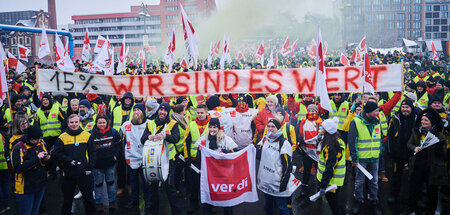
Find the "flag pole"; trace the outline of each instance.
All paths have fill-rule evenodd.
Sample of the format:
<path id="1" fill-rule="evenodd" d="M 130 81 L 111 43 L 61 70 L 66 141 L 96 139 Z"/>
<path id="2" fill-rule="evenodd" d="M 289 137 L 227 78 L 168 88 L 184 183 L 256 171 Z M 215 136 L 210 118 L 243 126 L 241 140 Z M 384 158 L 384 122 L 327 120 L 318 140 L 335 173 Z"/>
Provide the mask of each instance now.
<path id="1" fill-rule="evenodd" d="M 39 96 L 39 78 L 38 71 L 38 67 L 36 64 L 35 68 L 36 80 L 35 87 L 37 95 Z"/>
<path id="2" fill-rule="evenodd" d="M 10 97 L 9 90 L 7 90 L 7 95 L 8 105 L 10 110 L 10 114 L 11 120 L 13 120 L 12 109 Z"/>

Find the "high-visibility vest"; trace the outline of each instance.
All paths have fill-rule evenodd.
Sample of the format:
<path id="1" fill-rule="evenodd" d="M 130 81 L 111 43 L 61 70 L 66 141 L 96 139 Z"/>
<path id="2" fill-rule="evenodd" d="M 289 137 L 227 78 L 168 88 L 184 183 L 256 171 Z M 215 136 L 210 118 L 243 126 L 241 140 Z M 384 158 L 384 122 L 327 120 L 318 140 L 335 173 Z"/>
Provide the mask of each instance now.
<path id="1" fill-rule="evenodd" d="M 357 146 L 358 156 L 358 158 L 362 159 L 377 158 L 379 157 L 380 151 L 381 135 L 382 133 L 380 124 L 377 124 L 374 128 L 374 129 L 371 136 L 368 129 L 366 125 L 364 124 L 363 119 L 357 117 L 353 119 L 356 125 L 357 130 L 358 134 L 356 146 Z"/>
<path id="2" fill-rule="evenodd" d="M 427 106 L 428 108 L 429 96 L 428 98 L 428 94 L 426 91 L 422 96 L 421 98 L 418 98 L 417 102 L 420 106 L 420 108 L 425 109 Z M 417 96 L 417 94 L 415 91 L 415 95 Z"/>
<path id="3" fill-rule="evenodd" d="M 39 119 L 39 121 L 40 127 L 43 133 L 43 137 L 56 137 L 60 135 L 61 133 L 61 123 L 58 118 L 59 112 L 59 106 L 57 105 L 52 105 L 52 108 L 51 108 L 47 118 L 44 113 L 40 107 L 37 111 L 36 114 Z"/>
<path id="4" fill-rule="evenodd" d="M 123 110 L 122 109 L 122 105 L 120 105 L 115 108 L 114 107 L 113 114 L 113 128 L 117 130 L 118 131 L 120 131 L 121 126 L 123 122 L 122 121 L 122 114 Z M 128 118 L 130 120 L 132 119 L 133 111 L 133 110 L 134 105 L 130 110 L 130 112 Z"/>
<path id="5" fill-rule="evenodd" d="M 24 83 L 25 86 L 29 87 L 31 91 L 34 91 L 35 89 L 31 84 L 26 81 Z"/>
<path id="6" fill-rule="evenodd" d="M 113 111 L 117 103 L 115 99 L 113 98 L 111 98 L 108 104 L 108 110 L 109 108 L 110 112 L 114 112 Z"/>
<path id="7" fill-rule="evenodd" d="M 94 114 L 92 118 L 94 119 L 90 122 L 88 122 L 84 127 L 80 121 L 80 126 L 84 131 L 89 132 L 94 128 L 95 124 L 96 116 L 98 115 Z"/>
<path id="8" fill-rule="evenodd" d="M 298 121 L 300 121 L 305 118 L 306 118 L 307 111 L 307 107 L 302 103 L 300 103 L 299 111 L 298 112 L 296 116 L 297 116 Z"/>
<path id="9" fill-rule="evenodd" d="M 428 80 L 429 76 L 425 76 L 424 78 L 420 78 L 419 76 L 416 76 L 413 80 L 414 83 L 418 83 L 417 82 L 422 80 L 422 81 L 426 82 Z"/>
<path id="10" fill-rule="evenodd" d="M 449 104 L 448 100 L 450 96 L 450 93 L 446 93 L 444 97 L 444 98 L 443 102 L 444 106 L 448 106 Z"/>
<path id="11" fill-rule="evenodd" d="M 183 136 L 184 138 L 185 133 L 185 129 L 182 128 L 181 125 L 178 125 L 179 130 L 180 134 L 180 138 L 181 137 L 179 141 L 175 144 L 175 148 L 178 153 L 182 153 L 184 150 L 184 144 L 183 144 L 185 140 L 184 140 Z"/>
<path id="12" fill-rule="evenodd" d="M 295 102 L 301 102 L 302 101 L 302 97 L 301 99 L 300 94 L 296 94 L 294 98 Z"/>
<path id="13" fill-rule="evenodd" d="M 245 95 L 244 93 L 244 97 L 250 96 L 253 107 L 254 108 L 256 108 L 255 103 L 255 102 L 252 95 L 250 93 L 246 93 Z"/>
<path id="14" fill-rule="evenodd" d="M 384 111 L 380 111 L 379 114 L 380 125 L 381 127 L 383 136 L 387 136 L 387 132 L 388 128 L 387 118 L 383 112 Z"/>
<path id="15" fill-rule="evenodd" d="M 6 108 L 5 115 L 7 122 L 11 122 L 12 121 L 11 114 L 12 116 L 11 111 L 9 107 L 7 110 Z M 29 107 L 26 107 L 27 111 L 27 114 L 30 115 L 31 115 L 31 111 Z M 30 123 L 31 125 L 31 122 Z"/>
<path id="16" fill-rule="evenodd" d="M 399 110 L 401 106 L 401 103 L 404 99 L 405 98 L 404 95 L 401 95 L 401 99 L 397 102 L 390 114 L 392 117 L 393 115 L 393 114 Z M 394 93 L 393 91 L 389 91 L 388 94 L 389 95 L 389 99 L 391 99 L 393 97 Z"/>
<path id="17" fill-rule="evenodd" d="M 175 158 L 176 152 L 174 144 L 172 143 L 167 142 L 167 144 L 169 155 L 169 160 L 171 160 Z M 147 123 L 147 127 L 151 134 L 154 135 L 158 130 L 155 120 L 152 120 Z M 162 131 L 165 132 L 170 135 L 173 127 L 176 123 L 176 121 L 174 120 L 169 120 L 171 121 L 167 124 L 167 128 L 165 124 L 164 126 L 165 126 Z"/>
<path id="18" fill-rule="evenodd" d="M 1 133 L 0 136 L 0 170 L 4 170 L 8 169 L 6 160 L 5 155 L 5 151 L 4 147 L 5 141 Z"/>
<path id="19" fill-rule="evenodd" d="M 65 98 L 63 98 L 62 103 L 61 105 L 58 101 L 54 100 L 56 101 L 55 103 L 60 105 L 61 109 L 63 112 L 67 112 L 68 106 L 68 100 Z"/>
<path id="20" fill-rule="evenodd" d="M 342 102 L 340 106 L 337 108 L 335 103 L 334 100 L 330 100 L 332 111 L 330 114 L 329 118 L 337 117 L 339 119 L 338 128 L 340 130 L 342 130 L 343 125 L 347 117 L 348 113 L 348 109 L 349 105 L 347 101 Z"/>
<path id="21" fill-rule="evenodd" d="M 190 153 L 191 157 L 195 157 L 197 156 L 198 148 L 195 144 L 195 143 L 200 137 L 208 132 L 209 128 L 209 121 L 208 123 L 205 127 L 205 128 L 202 134 L 200 134 L 200 131 L 198 126 L 196 122 L 194 121 L 189 124 L 189 126 L 190 130 L 189 130 L 191 137 L 191 142 Z"/>
<path id="22" fill-rule="evenodd" d="M 200 104 L 205 104 L 206 102 L 206 96 L 204 95 L 192 95 L 188 98 L 190 98 L 191 103 L 194 108 L 197 108 L 197 105 Z"/>
<path id="23" fill-rule="evenodd" d="M 334 184 L 338 186 L 343 186 L 345 175 L 346 169 L 345 152 L 346 154 L 345 148 L 345 144 L 343 140 L 339 138 L 339 139 L 336 140 L 338 141 L 340 146 L 343 150 L 342 149 L 342 154 L 338 161 L 337 160 L 337 164 L 333 169 L 333 176 L 328 185 L 330 186 Z M 325 154 L 328 153 L 328 146 L 323 149 L 319 155 L 318 169 L 317 174 L 317 179 L 320 183 L 322 178 L 326 165 L 326 161 Z"/>
<path id="24" fill-rule="evenodd" d="M 431 75 L 434 79 L 439 76 L 440 77 L 443 79 L 445 79 L 445 76 L 441 75 L 437 72 L 435 73 L 432 75 Z"/>

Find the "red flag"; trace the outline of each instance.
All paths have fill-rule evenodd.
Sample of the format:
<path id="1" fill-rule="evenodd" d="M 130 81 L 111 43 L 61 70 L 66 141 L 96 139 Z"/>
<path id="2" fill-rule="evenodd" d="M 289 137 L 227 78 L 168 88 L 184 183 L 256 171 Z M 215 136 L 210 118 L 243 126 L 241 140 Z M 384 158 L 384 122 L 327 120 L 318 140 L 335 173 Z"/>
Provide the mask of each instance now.
<path id="1" fill-rule="evenodd" d="M 287 37 L 283 45 L 280 49 L 280 53 L 284 56 L 285 56 L 291 52 L 292 50 L 291 51 L 291 46 L 290 46 L 288 37 Z"/>
<path id="2" fill-rule="evenodd" d="M 293 57 L 294 57 L 295 48 L 296 50 L 298 47 L 297 40 L 295 40 L 291 47 L 291 49 L 290 56 Z"/>
<path id="3" fill-rule="evenodd" d="M 258 46 L 257 52 L 256 52 L 255 56 L 257 59 L 261 58 L 264 54 L 264 41 L 261 41 Z"/>
<path id="4" fill-rule="evenodd" d="M 90 60 L 90 42 L 87 29 L 86 29 L 84 42 L 83 43 L 82 56 L 82 60 L 86 62 L 89 62 Z"/>
<path id="5" fill-rule="evenodd" d="M 320 103 L 321 107 L 331 112 L 332 112 L 332 110 L 329 97 L 328 96 L 326 81 L 325 59 L 324 53 L 324 49 L 320 30 L 320 27 L 318 27 L 318 39 L 316 49 L 317 56 L 316 57 L 316 74 L 315 89 L 315 93 L 320 99 Z"/>
<path id="6" fill-rule="evenodd" d="M 432 55 L 433 60 L 439 60 L 438 54 L 436 50 L 436 48 L 432 40 L 431 43 L 432 53 L 433 57 Z"/>
<path id="7" fill-rule="evenodd" d="M 362 40 L 360 42 L 357 48 L 358 48 L 358 50 L 360 54 L 360 55 L 364 55 L 367 51 L 366 46 L 366 37 L 364 36 Z"/>
<path id="8" fill-rule="evenodd" d="M 316 54 L 317 49 L 315 40 L 313 39 L 308 47 L 307 46 L 308 54 L 309 56 L 314 59 L 316 58 L 317 52 Z"/>
<path id="9" fill-rule="evenodd" d="M 349 65 L 349 61 L 347 57 L 342 53 L 341 52 L 340 62 L 342 65 L 347 66 Z"/>
<path id="10" fill-rule="evenodd" d="M 106 38 L 102 37 L 104 36 L 99 35 L 97 39 L 96 45 L 94 49 L 95 54 L 96 53 L 100 52 L 100 51 L 102 47 L 105 43 L 106 42 Z"/>
<path id="11" fill-rule="evenodd" d="M 370 62 L 369 57 L 367 52 L 365 53 L 364 62 L 364 68 L 363 72 L 364 80 L 363 84 L 364 88 L 364 91 L 367 92 L 372 93 L 370 94 L 374 95 L 373 78 L 373 75 L 371 70 L 370 67 Z"/>
<path id="12" fill-rule="evenodd" d="M 214 52 L 217 56 L 219 54 L 220 46 L 220 41 L 221 43 L 220 39 L 215 46 Z"/>
<path id="13" fill-rule="evenodd" d="M 120 52 L 119 55 L 119 60 L 117 68 L 117 72 L 119 73 L 123 71 L 125 71 L 126 57 L 126 46 L 125 35 L 124 33 Z"/>
<path id="14" fill-rule="evenodd" d="M 181 60 L 180 66 L 184 69 L 188 69 L 188 67 L 189 67 L 187 62 L 185 58 L 183 56 L 182 62 Z"/>
<path id="15" fill-rule="evenodd" d="M 187 15 L 182 5 L 180 4 L 181 11 L 182 15 L 182 20 L 184 36 L 185 41 L 185 45 L 187 53 L 187 57 L 190 62 L 193 63 L 194 69 L 198 68 L 197 67 L 197 61 L 199 56 L 198 43 L 199 41 L 194 29 L 190 21 L 189 20 Z"/>
<path id="16" fill-rule="evenodd" d="M 26 57 L 30 54 L 31 50 L 26 47 L 20 44 L 18 44 L 19 58 L 21 60 L 27 61 L 28 63 L 28 57 Z"/>
<path id="17" fill-rule="evenodd" d="M 240 49 L 238 52 L 238 61 L 240 61 L 244 60 L 245 62 L 246 58 L 245 57 L 241 51 Z"/>

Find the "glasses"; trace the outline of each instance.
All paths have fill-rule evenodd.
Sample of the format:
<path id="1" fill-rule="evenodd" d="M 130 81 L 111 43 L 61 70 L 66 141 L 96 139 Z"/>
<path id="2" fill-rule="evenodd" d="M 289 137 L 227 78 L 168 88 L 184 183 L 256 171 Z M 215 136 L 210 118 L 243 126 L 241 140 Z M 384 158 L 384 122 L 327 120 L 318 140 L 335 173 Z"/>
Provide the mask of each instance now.
<path id="1" fill-rule="evenodd" d="M 268 128 L 276 128 L 276 126 L 272 125 L 267 125 Z"/>

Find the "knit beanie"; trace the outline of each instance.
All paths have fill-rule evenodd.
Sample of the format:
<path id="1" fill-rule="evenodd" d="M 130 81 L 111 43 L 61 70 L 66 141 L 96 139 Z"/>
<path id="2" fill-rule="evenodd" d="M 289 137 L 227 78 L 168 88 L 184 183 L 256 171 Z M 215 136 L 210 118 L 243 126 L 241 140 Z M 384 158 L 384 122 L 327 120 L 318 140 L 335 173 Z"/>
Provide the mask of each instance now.
<path id="1" fill-rule="evenodd" d="M 219 119 L 217 118 L 211 118 L 209 122 L 209 126 L 214 126 L 220 129 L 221 128 L 221 124 Z"/>
<path id="2" fill-rule="evenodd" d="M 410 106 L 411 109 L 414 110 L 414 106 L 413 101 L 412 101 L 408 99 L 404 99 L 401 103 L 401 105 L 406 105 Z"/>
<path id="3" fill-rule="evenodd" d="M 314 104 L 310 104 L 309 106 L 308 104 L 307 111 L 314 111 L 318 113 L 319 111 L 318 106 Z"/>
<path id="4" fill-rule="evenodd" d="M 160 109 L 164 109 L 165 110 L 169 113 L 171 109 L 170 104 L 166 102 L 164 102 L 160 104 L 159 109 L 160 111 Z"/>
<path id="5" fill-rule="evenodd" d="M 365 104 L 363 109 L 365 113 L 369 113 L 372 112 L 378 108 L 378 107 L 377 103 L 370 101 Z"/>
<path id="6" fill-rule="evenodd" d="M 336 117 L 331 118 L 333 119 L 328 119 L 323 121 L 322 126 L 329 134 L 334 134 L 336 133 L 338 129 L 339 119 Z"/>
<path id="7" fill-rule="evenodd" d="M 79 106 L 84 106 L 88 108 L 89 110 L 91 107 L 91 103 L 86 99 L 84 99 L 79 102 Z"/>
<path id="8" fill-rule="evenodd" d="M 277 120 L 272 118 L 273 119 L 269 119 L 268 123 L 273 123 L 276 127 L 278 129 L 282 128 L 281 127 L 281 123 Z"/>
<path id="9" fill-rule="evenodd" d="M 145 110 L 146 110 L 144 104 L 140 103 L 138 103 L 134 105 L 133 109 L 139 109 L 145 114 L 146 113 Z"/>
<path id="10" fill-rule="evenodd" d="M 210 97 L 209 97 L 206 102 L 207 108 L 208 106 L 208 110 L 212 110 L 217 107 L 220 106 L 220 100 L 218 96 L 214 95 Z"/>
<path id="11" fill-rule="evenodd" d="M 42 132 L 40 127 L 36 125 L 32 125 L 27 128 L 25 134 L 26 132 L 26 140 L 28 141 L 34 139 L 38 139 L 42 137 Z"/>

